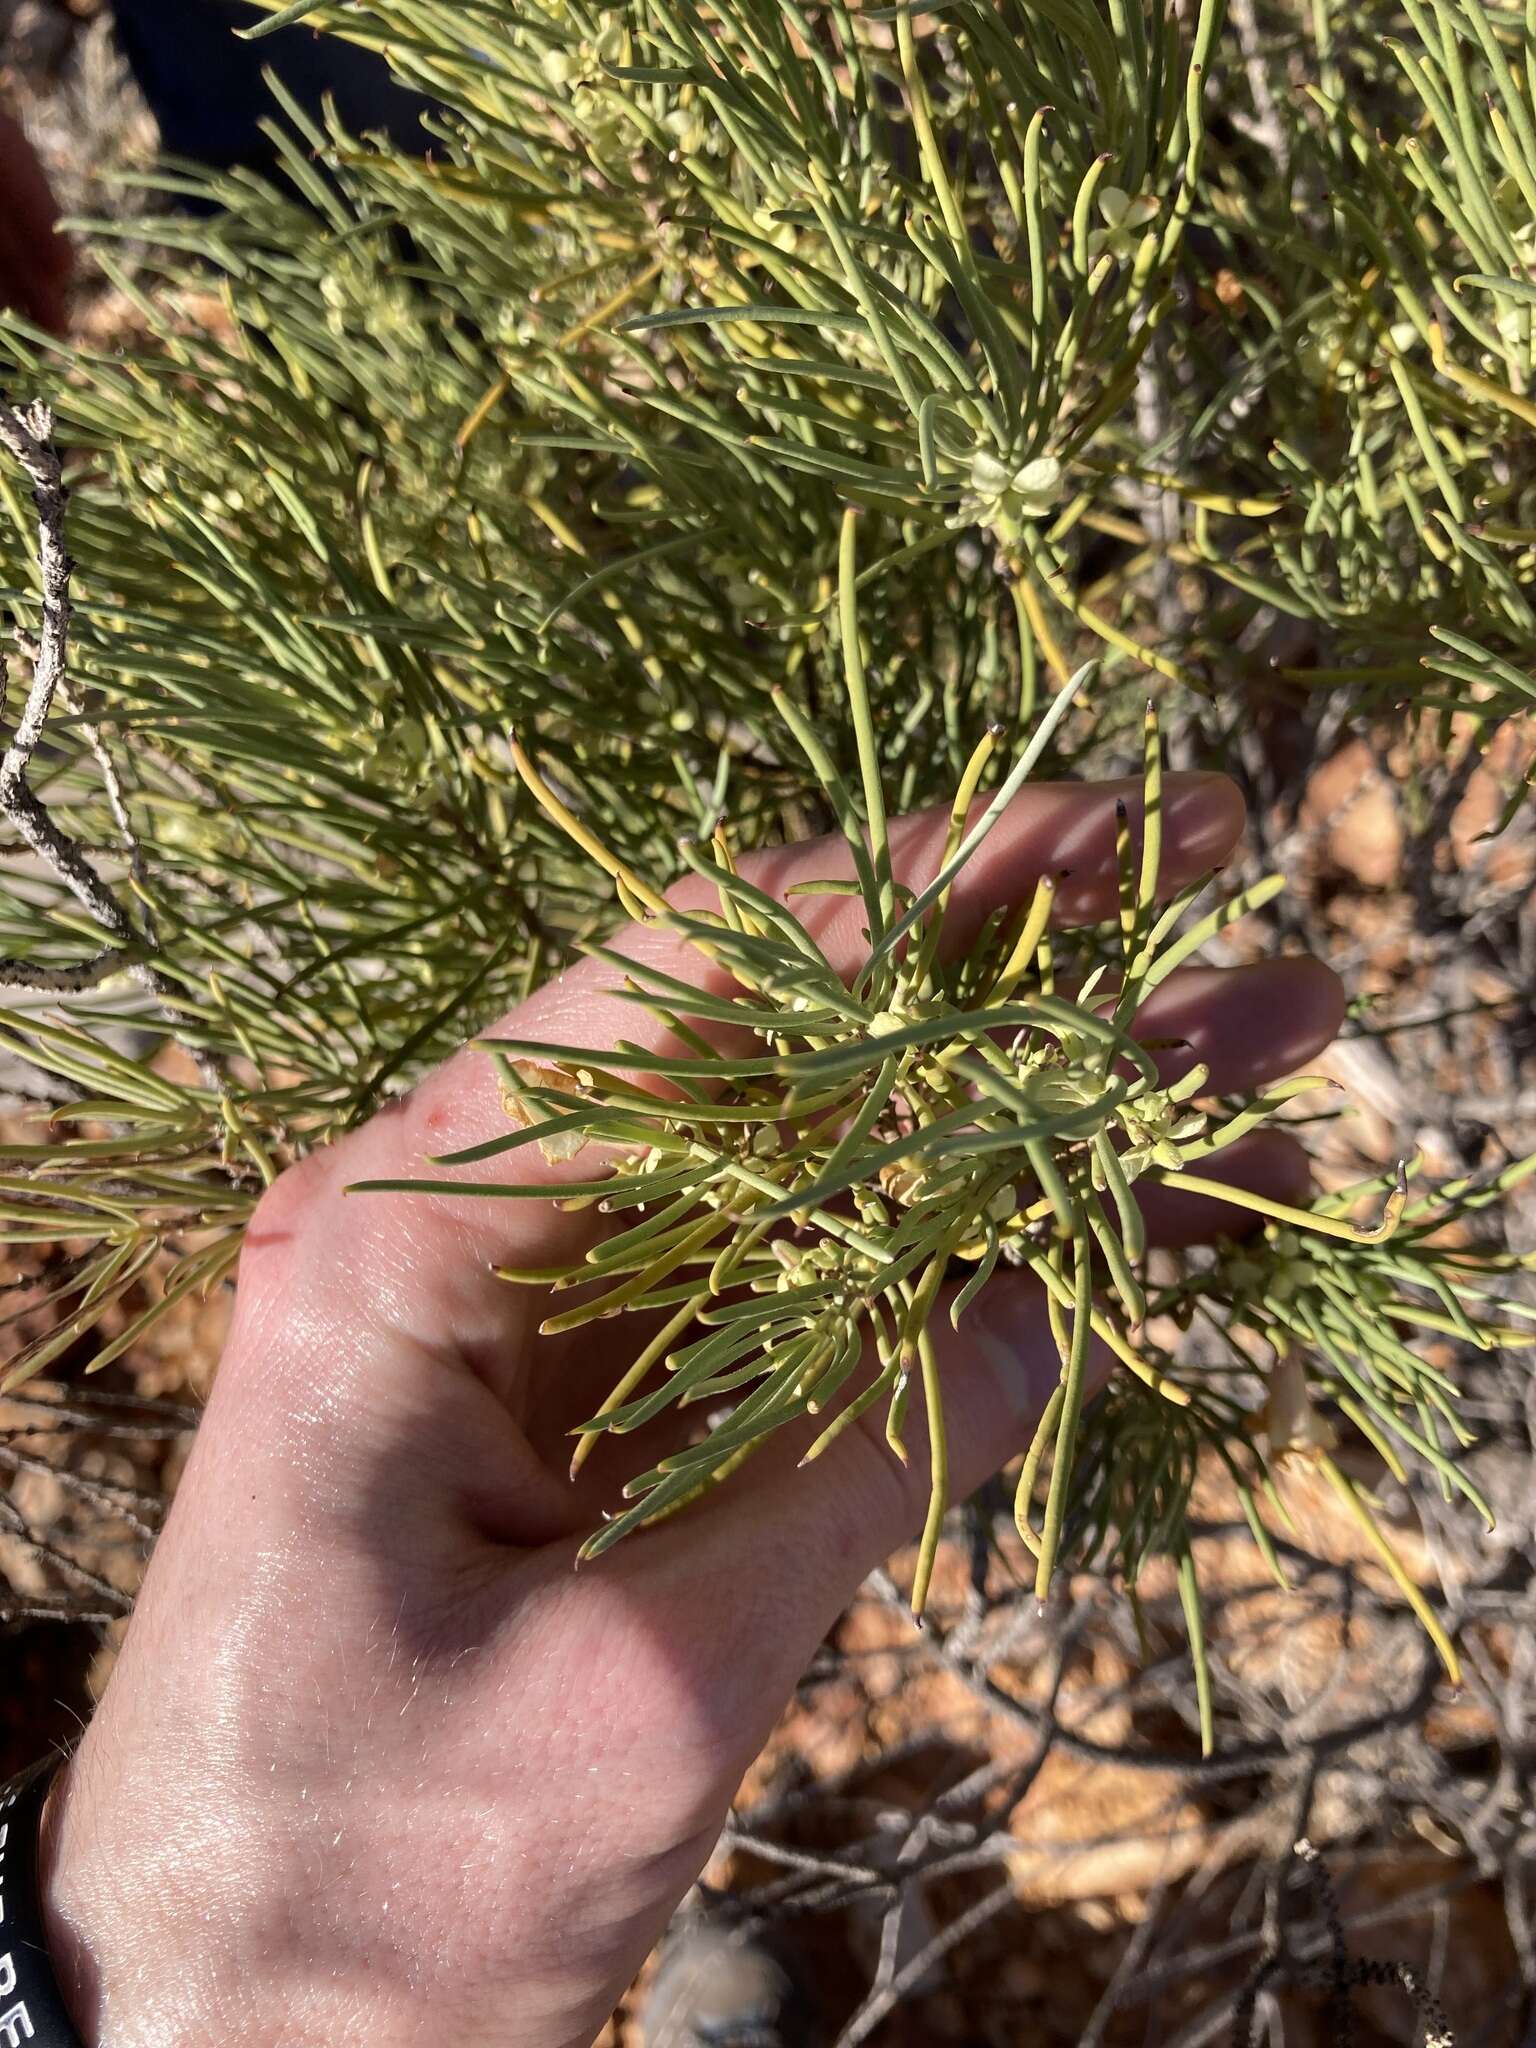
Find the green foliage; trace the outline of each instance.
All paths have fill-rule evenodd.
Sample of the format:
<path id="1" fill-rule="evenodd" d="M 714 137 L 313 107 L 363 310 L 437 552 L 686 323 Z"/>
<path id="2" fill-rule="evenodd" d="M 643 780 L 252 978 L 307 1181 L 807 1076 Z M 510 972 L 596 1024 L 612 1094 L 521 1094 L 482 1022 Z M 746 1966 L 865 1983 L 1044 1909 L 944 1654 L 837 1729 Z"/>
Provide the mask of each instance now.
<path id="1" fill-rule="evenodd" d="M 227 1272 L 259 1189 L 285 1161 L 353 1124 L 619 917 L 611 870 L 665 884 L 725 825 L 735 852 L 993 785 L 1032 734 L 1050 774 L 1140 759 L 1147 687 L 1200 753 L 1218 760 L 1261 688 L 1327 693 L 1484 742 L 1535 698 L 1536 38 L 1530 17 L 1481 0 L 1175 12 L 1109 0 L 952 0 L 940 9 L 696 0 L 370 0 L 279 11 L 376 47 L 439 102 L 430 154 L 412 159 L 289 116 L 282 181 L 172 171 L 155 182 L 218 211 L 135 219 L 125 266 L 102 256 L 145 326 L 131 353 L 62 349 L 11 322 L 9 383 L 50 397 L 72 462 L 73 696 L 55 703 L 31 783 L 59 829 L 95 857 L 127 920 L 106 935 L 46 860 L 7 864 L 0 948 L 51 993 L 8 1010 L 0 1037 L 51 1079 L 57 1135 L 6 1149 L 9 1231 L 74 1247 L 60 1283 L 70 1342 L 168 1253 L 180 1287 Z M 1135 1570 L 1180 1535 L 1194 1451 L 1207 1442 L 1241 1463 L 1246 1502 L 1268 1477 L 1242 1426 L 1262 1391 L 1244 1333 L 1263 1335 L 1352 1421 L 1454 1475 L 1444 1389 L 1384 1327 L 1482 1326 L 1482 1254 L 1369 1249 L 1323 1205 L 1298 1253 L 1281 1218 L 1238 1258 L 1186 1266 L 1154 1312 L 1217 1319 L 1237 1347 L 1229 1378 L 1131 1347 L 1186 1405 L 1122 1384 L 1072 1431 L 1070 1376 L 1056 1417 L 1050 1537 Z M 1063 1065 L 1094 1108 L 1089 1141 L 1055 1133 L 1071 1213 L 1015 1245 L 1069 1298 L 1105 1274 L 1121 1343 L 1149 1286 L 1113 1186 L 1111 1058 L 1080 1012 Z M 911 1290 L 1022 1170 L 1021 1108 L 995 1100 L 1007 1144 L 909 1239 Z M 919 946 L 882 956 L 893 1000 L 935 1005 L 959 1060 L 988 1064 L 957 1017 L 997 983 L 994 951 L 940 977 Z M 876 1145 L 933 1043 L 904 1040 L 837 1070 Z M 801 974 L 836 1043 L 869 1041 L 866 1016 L 771 924 L 750 992 Z M 35 513 L 14 471 L 0 473 L 8 602 L 39 632 Z M 764 1117 L 812 1052 L 789 1040 L 739 1103 Z M 195 1076 L 123 1051 L 123 1030 L 172 1037 L 201 1063 Z M 606 879 L 536 792 L 563 789 L 611 861 Z M 899 1377 L 922 1320 L 894 1299 L 876 1316 Z M 60 999 L 59 982 L 106 942 L 125 966 Z M 621 1114 L 611 1077 L 560 1115 Z M 1105 664 L 1086 701 L 1066 709 L 1068 675 L 1089 657 Z M 1035 1011 L 1024 1064 L 1067 1042 Z M 1198 1148 L 1244 1105 L 1226 1104 L 1173 1144 Z M 814 1146 L 764 1175 L 827 1171 Z M 861 565 L 843 554 L 848 507 L 860 508 Z M 1140 884 L 1127 901 L 1138 945 L 1149 938 Z M 876 945 L 898 906 L 869 903 Z"/>

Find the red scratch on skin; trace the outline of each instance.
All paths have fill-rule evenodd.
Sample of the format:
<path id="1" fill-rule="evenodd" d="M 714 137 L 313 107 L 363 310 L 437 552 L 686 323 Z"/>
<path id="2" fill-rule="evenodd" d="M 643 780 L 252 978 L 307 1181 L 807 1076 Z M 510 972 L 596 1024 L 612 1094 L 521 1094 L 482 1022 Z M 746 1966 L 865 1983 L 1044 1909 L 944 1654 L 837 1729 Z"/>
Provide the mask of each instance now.
<path id="1" fill-rule="evenodd" d="M 268 1251 L 294 1243 L 297 1233 L 289 1229 L 264 1229 L 252 1227 L 246 1231 L 242 1246 L 242 1259 L 264 1254 Z"/>

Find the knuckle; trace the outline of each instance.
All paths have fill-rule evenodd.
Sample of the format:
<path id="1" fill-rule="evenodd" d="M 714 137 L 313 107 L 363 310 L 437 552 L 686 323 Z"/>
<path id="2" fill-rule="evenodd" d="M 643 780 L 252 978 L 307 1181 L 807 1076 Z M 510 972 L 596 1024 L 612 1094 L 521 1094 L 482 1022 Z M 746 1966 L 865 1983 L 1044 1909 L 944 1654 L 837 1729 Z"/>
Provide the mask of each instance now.
<path id="1" fill-rule="evenodd" d="M 338 1198 L 339 1184 L 334 1148 L 325 1147 L 307 1155 L 287 1167 L 261 1195 L 247 1226 L 240 1262 L 240 1279 L 247 1284 L 257 1279 L 265 1283 L 293 1272 L 299 1249 L 325 1210 Z"/>

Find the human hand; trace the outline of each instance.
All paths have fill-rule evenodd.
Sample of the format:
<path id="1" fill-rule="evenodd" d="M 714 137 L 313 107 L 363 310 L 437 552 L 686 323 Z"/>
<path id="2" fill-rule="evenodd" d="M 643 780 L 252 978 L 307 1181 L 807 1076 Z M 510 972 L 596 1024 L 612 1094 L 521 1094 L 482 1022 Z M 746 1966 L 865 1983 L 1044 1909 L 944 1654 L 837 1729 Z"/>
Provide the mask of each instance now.
<path id="1" fill-rule="evenodd" d="M 601 1443 L 573 1488 L 564 1477 L 571 1438 L 622 1369 L 626 1318 L 543 1339 L 538 1291 L 506 1286 L 491 1270 L 579 1259 L 598 1221 L 545 1204 L 341 1192 L 359 1178 L 393 1178 L 506 1129 L 495 1074 L 485 1056 L 464 1052 L 368 1125 L 284 1175 L 262 1201 L 242 1258 L 235 1322 L 201 1429 L 110 1687 L 47 1815 L 49 1939 L 91 2048 L 177 2048 L 186 2043 L 585 2048 L 713 1847 L 731 1797 L 818 1642 L 869 1570 L 920 1526 L 928 1487 L 918 1401 L 907 1469 L 860 1427 L 802 1473 L 788 1429 L 713 1497 L 574 1574 L 575 1549 L 645 1449 Z M 1181 1042 L 1160 1057 L 1168 1077 L 1206 1061 L 1213 1091 L 1235 1092 L 1297 1068 L 1329 1041 L 1343 1014 L 1337 979 L 1304 958 L 1172 975 L 1143 1006 L 1136 1035 Z M 1018 1273 L 996 1275 L 955 1330 L 935 1318 L 956 1493 L 972 1490 L 1027 1442 L 1060 1368 L 1037 1288 Z M 1056 872 L 1059 923 L 1112 917 L 1116 906 L 1115 798 L 1137 810 L 1140 784 L 1028 788 L 963 872 L 945 921 L 946 942 L 963 948 L 995 907 L 1028 900 L 1041 873 Z M 1169 776 L 1164 783 L 1164 894 L 1226 860 L 1244 823 L 1236 787 L 1218 776 Z M 516 1035 L 607 1048 L 652 1026 L 605 988 L 612 971 L 591 962 L 559 977 L 515 1013 Z M 1220 1155 L 1225 1178 L 1285 1200 L 1304 1194 L 1305 1159 L 1284 1134 L 1259 1132 Z M 1246 1228 L 1246 1211 L 1164 1191 L 1146 1199 L 1152 1235 L 1166 1245 Z M 780 898 L 794 881 L 849 872 L 840 839 L 755 856 L 743 870 Z M 791 898 L 832 959 L 858 965 L 860 910 L 847 897 Z M 893 828 L 897 874 L 918 887 L 935 871 L 948 814 L 930 811 Z M 707 970 L 661 928 L 630 928 L 621 947 L 695 978 Z M 539 1162 L 553 1189 L 575 1169 Z"/>

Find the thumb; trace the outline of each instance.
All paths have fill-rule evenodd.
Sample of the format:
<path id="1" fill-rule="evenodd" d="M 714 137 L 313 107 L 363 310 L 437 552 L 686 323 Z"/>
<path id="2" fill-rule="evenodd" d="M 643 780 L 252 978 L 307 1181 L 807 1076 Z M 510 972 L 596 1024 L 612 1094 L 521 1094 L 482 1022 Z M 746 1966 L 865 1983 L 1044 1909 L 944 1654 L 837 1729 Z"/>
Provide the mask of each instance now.
<path id="1" fill-rule="evenodd" d="M 611 1553 L 602 1568 L 629 1568 L 686 1596 L 668 1605 L 689 1643 L 673 1642 L 679 1655 L 696 1655 L 718 1684 L 728 1670 L 747 1676 L 759 1696 L 740 1703 L 767 1728 L 822 1638 L 871 1570 L 922 1529 L 930 1499 L 930 1424 L 921 1383 L 915 1383 L 903 1437 L 908 1457 L 904 1464 L 885 1441 L 885 1406 L 882 1402 L 843 1433 L 811 1465 L 795 1469 L 809 1440 L 803 1426 L 782 1431 L 705 1506 L 685 1512 Z M 949 1500 L 960 1502 L 1027 1447 L 1062 1373 L 1040 1283 L 1015 1271 L 994 1276 L 954 1327 L 944 1298 L 929 1321 L 941 1389 Z M 1105 1385 L 1113 1360 L 1096 1337 L 1089 1346 L 1085 1399 Z M 705 1580 L 731 1589 L 728 1605 L 696 1597 Z M 875 1369 L 869 1360 L 859 1384 Z"/>

